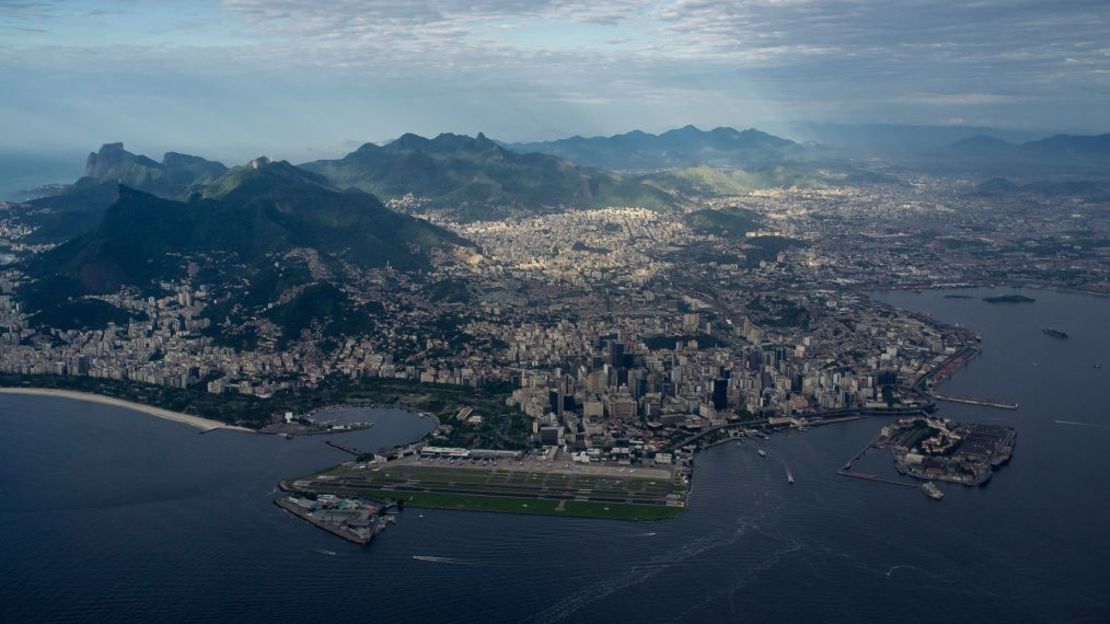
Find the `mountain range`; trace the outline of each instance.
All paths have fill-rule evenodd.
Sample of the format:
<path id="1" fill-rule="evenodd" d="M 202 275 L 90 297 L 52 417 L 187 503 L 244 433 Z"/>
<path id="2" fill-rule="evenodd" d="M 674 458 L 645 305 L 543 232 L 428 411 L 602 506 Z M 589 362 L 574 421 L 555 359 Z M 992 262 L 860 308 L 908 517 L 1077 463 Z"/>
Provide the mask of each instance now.
<path id="1" fill-rule="evenodd" d="M 558 156 L 582 166 L 628 171 L 653 171 L 702 165 L 715 167 L 744 168 L 760 167 L 805 156 L 805 148 L 796 142 L 754 129 L 739 131 L 733 128 L 721 127 L 706 131 L 688 125 L 656 135 L 637 130 L 607 137 L 573 137 L 554 141 L 507 144 L 510 149 L 524 153 L 536 152 Z"/>
<path id="2" fill-rule="evenodd" d="M 1093 167 L 1104 167 L 1110 164 L 1110 133 L 1099 135 L 1055 135 L 1047 138 L 1016 144 L 986 135 L 978 135 L 961 140 L 946 147 L 944 153 L 949 156 L 998 164 L 1046 164 L 1080 168 Z"/>
<path id="3" fill-rule="evenodd" d="M 1046 134 L 1027 131 L 1001 129 L 982 126 L 958 125 L 920 125 L 883 123 L 863 124 L 796 122 L 769 122 L 759 125 L 765 130 L 803 142 L 818 144 L 843 155 L 863 158 L 904 157 L 927 153 L 977 135 L 1018 143 L 1042 138 Z"/>
<path id="4" fill-rule="evenodd" d="M 507 149 L 480 133 L 475 137 L 444 133 L 430 140 L 410 133 L 381 146 L 369 142 L 341 159 L 316 161 L 302 164 L 301 168 L 324 175 L 340 188 L 354 187 L 387 199 L 394 199 L 410 194 L 426 199 L 434 206 L 447 206 L 460 218 L 487 218 L 501 213 L 497 208 L 514 207 L 536 208 L 564 206 L 586 208 L 626 205 L 661 208 L 674 202 L 666 192 L 635 177 L 579 166 L 557 156 Z"/>
<path id="5" fill-rule="evenodd" d="M 342 275 L 345 271 L 390 266 L 403 270 L 420 270 L 440 258 L 466 254 L 471 244 L 448 230 L 387 208 L 373 196 L 360 191 L 335 189 L 322 177 L 289 164 L 261 158 L 229 170 L 206 185 L 193 185 L 186 200 L 167 199 L 117 183 L 115 196 L 95 228 L 29 260 L 26 272 L 35 279 L 22 289 L 21 296 L 36 319 L 50 319 L 62 328 L 70 316 L 118 321 L 119 314 L 87 296 L 112 293 L 124 286 L 151 295 L 162 291 L 159 283 L 180 280 L 191 272 L 203 272 L 225 286 L 228 306 L 211 308 L 225 316 L 234 308 L 267 306 L 292 292 L 294 309 L 334 311 L 354 304 L 319 284 L 329 275 Z M 275 314 L 276 319 L 298 326 L 307 322 L 296 314 Z M 300 300 L 307 292 L 314 299 L 308 303 Z M 98 305 L 97 314 L 90 314 L 89 305 Z"/>
<path id="6" fill-rule="evenodd" d="M 50 193 L 28 202 L 28 213 L 34 215 L 32 222 L 36 229 L 27 240 L 31 243 L 58 243 L 92 230 L 98 226 L 108 208 L 116 200 L 117 189 L 121 185 L 165 198 L 183 198 L 193 186 L 213 183 L 228 172 L 227 167 L 221 163 L 193 156 L 171 152 L 165 153 L 162 162 L 128 152 L 122 143 L 109 143 L 88 155 L 83 176 L 71 185 L 52 188 Z"/>
<path id="7" fill-rule="evenodd" d="M 184 201 L 166 199 L 119 184 L 116 197 L 97 228 L 38 256 L 38 272 L 61 274 L 76 279 L 87 292 L 111 292 L 122 286 L 148 287 L 150 281 L 184 276 L 183 257 L 198 255 L 228 255 L 232 263 L 251 266 L 292 249 L 309 248 L 325 257 L 363 267 L 391 265 L 405 270 L 428 266 L 430 251 L 469 244 L 448 230 L 386 208 L 374 196 L 358 191 L 341 191 L 330 186 L 326 180 L 283 161 L 273 162 L 263 158 L 233 169 Z"/>

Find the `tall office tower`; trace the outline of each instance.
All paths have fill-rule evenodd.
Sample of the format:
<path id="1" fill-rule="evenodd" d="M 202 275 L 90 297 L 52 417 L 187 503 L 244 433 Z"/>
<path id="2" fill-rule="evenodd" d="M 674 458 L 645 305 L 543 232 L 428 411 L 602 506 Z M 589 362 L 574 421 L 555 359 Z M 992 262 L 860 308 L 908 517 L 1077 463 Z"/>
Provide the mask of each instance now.
<path id="1" fill-rule="evenodd" d="M 729 380 L 724 378 L 718 378 L 713 381 L 712 396 L 712 401 L 714 409 L 719 411 L 727 408 L 728 404 L 728 388 Z"/>

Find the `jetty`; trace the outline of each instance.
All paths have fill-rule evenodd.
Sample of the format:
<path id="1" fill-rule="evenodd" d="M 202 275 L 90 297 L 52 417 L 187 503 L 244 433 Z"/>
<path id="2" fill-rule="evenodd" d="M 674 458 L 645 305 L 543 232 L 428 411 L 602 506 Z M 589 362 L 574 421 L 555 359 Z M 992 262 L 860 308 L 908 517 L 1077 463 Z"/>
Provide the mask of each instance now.
<path id="1" fill-rule="evenodd" d="M 936 400 L 947 402 L 980 406 L 1014 411 L 1020 407 L 1020 403 L 1010 403 L 975 397 L 963 397 L 938 394 L 933 394 Z"/>
<path id="2" fill-rule="evenodd" d="M 324 442 L 329 446 L 357 457 L 368 454 L 353 447 L 338 443 L 331 440 L 328 440 Z"/>
<path id="3" fill-rule="evenodd" d="M 879 477 L 873 474 L 859 472 L 854 470 L 854 464 L 866 454 L 874 445 L 878 438 L 872 441 L 861 449 L 844 464 L 841 469 L 837 470 L 837 475 L 879 483 L 907 487 L 917 487 L 916 485 Z"/>

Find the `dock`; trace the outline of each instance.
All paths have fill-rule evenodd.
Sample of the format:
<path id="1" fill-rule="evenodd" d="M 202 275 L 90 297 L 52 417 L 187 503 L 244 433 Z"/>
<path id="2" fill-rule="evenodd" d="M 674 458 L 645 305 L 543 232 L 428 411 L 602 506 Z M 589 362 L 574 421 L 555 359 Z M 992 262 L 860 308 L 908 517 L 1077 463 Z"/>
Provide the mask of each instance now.
<path id="1" fill-rule="evenodd" d="M 1010 403 L 975 397 L 963 397 L 934 394 L 936 400 L 954 403 L 973 405 L 1015 411 L 1020 407 L 1020 403 Z"/>

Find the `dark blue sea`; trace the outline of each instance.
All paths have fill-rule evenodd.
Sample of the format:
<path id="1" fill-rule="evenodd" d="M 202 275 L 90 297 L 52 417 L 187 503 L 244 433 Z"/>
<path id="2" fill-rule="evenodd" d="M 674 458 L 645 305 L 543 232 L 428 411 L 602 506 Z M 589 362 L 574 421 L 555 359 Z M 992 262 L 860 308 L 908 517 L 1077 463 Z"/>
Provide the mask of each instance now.
<path id="1" fill-rule="evenodd" d="M 883 294 L 880 299 L 971 327 L 983 336 L 984 354 L 946 384 L 944 391 L 1021 402 L 1018 412 L 945 404 L 940 413 L 955 419 L 1010 423 L 1020 431 L 1015 457 L 984 489 L 943 485 L 945 500 L 933 503 L 919 491 L 839 477 L 834 471 L 872 438 L 884 421 L 873 419 L 781 435 L 760 444 L 769 457 L 759 458 L 753 445 L 721 445 L 699 456 L 689 510 L 671 522 L 635 523 L 410 509 L 368 549 L 352 546 L 272 506 L 276 481 L 345 460 L 320 437 L 283 438 L 228 432 L 200 434 L 193 428 L 120 409 L 52 398 L 0 396 L 0 622 L 795 622 L 1110 622 L 1110 300 L 1034 290 L 1035 304 L 993 305 L 976 299 L 945 299 L 942 292 Z M 403 411 L 375 412 L 373 429 L 336 437 L 360 449 L 387 446 L 418 437 L 433 424 Z M 1049 326 L 1069 332 L 1071 340 L 1055 340 L 1040 331 Z M 785 465 L 793 471 L 797 484 L 786 484 Z M 979 297 L 1003 291 L 961 291 Z"/>

